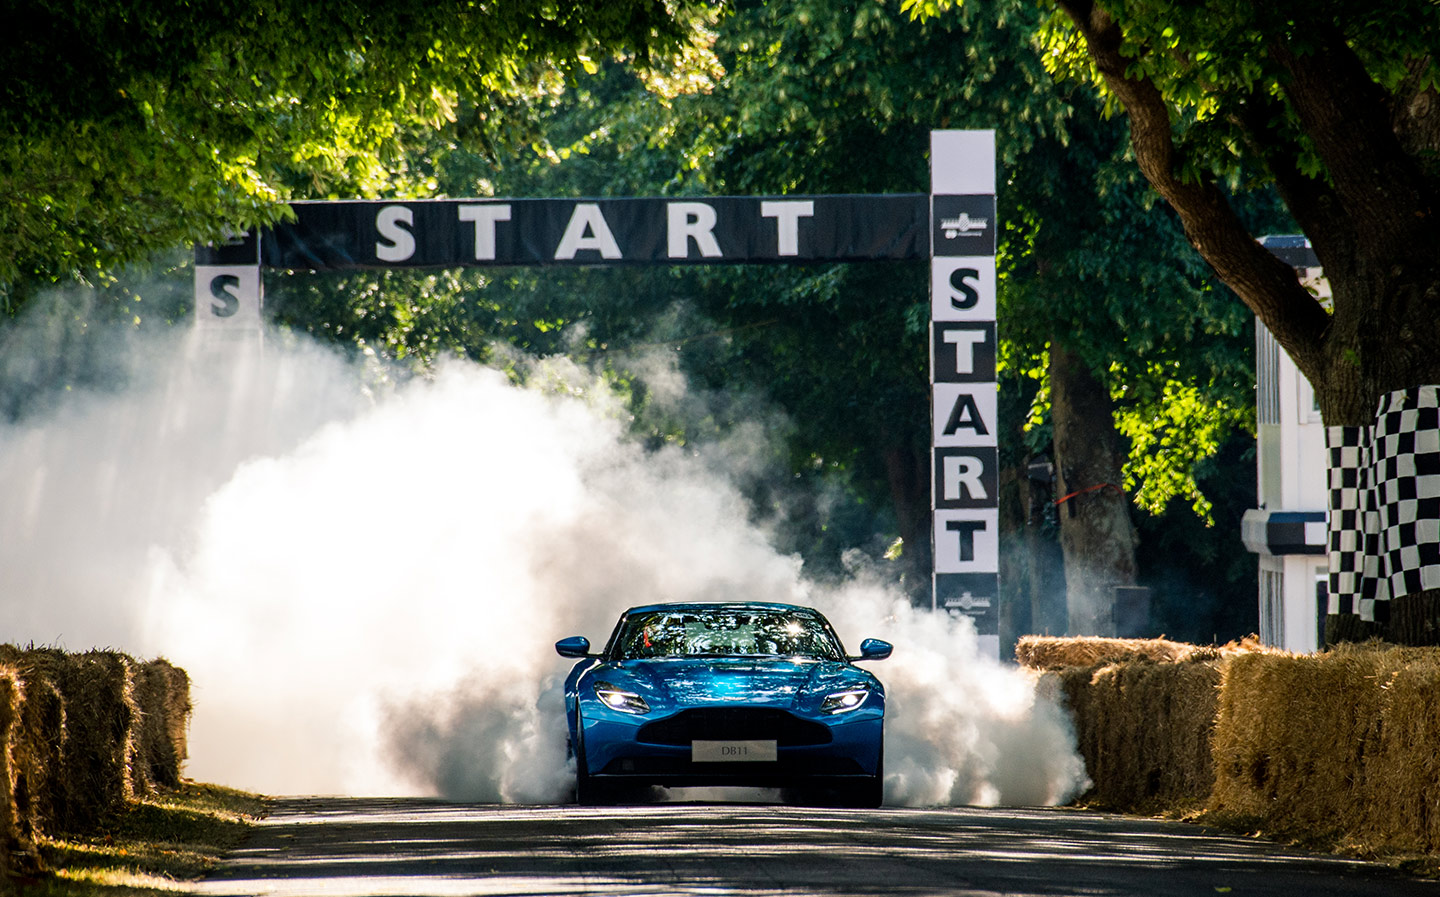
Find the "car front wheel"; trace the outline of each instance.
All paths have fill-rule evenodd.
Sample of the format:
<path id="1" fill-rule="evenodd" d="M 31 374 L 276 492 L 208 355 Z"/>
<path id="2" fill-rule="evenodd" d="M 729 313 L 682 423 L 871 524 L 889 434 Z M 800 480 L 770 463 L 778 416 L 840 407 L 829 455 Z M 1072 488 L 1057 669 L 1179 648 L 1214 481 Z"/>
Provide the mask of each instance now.
<path id="1" fill-rule="evenodd" d="M 583 739 L 575 750 L 576 768 L 576 795 L 577 803 L 583 806 L 610 806 L 621 803 L 626 793 L 625 789 L 611 782 L 600 780 L 590 774 L 587 765 Z"/>
<path id="2" fill-rule="evenodd" d="M 839 790 L 840 803 L 843 807 L 868 809 L 879 808 L 883 803 L 884 757 L 882 747 L 875 774 L 852 783 L 848 783 Z"/>

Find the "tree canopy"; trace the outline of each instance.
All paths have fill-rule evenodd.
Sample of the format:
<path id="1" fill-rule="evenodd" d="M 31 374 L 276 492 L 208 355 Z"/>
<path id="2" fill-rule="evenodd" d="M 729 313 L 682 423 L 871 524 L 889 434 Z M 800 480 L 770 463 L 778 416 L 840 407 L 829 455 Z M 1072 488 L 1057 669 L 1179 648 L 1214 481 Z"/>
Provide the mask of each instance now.
<path id="1" fill-rule="evenodd" d="M 699 5 L 624 2 L 597 6 L 577 2 L 478 12 L 388 6 L 382 10 L 261 4 L 242 23 L 181 11 L 61 10 L 47 50 L 0 50 L 0 71 L 25 75 L 40 53 L 55 53 L 57 78 L 12 77 L 0 176 L 27 200 L 0 214 L 18 249 L 7 272 L 50 276 L 111 270 L 118 260 L 282 214 L 281 199 L 346 195 L 580 195 L 925 191 L 928 131 L 945 127 L 995 127 L 1001 158 L 1001 294 L 1007 403 L 1034 411 L 1029 451 L 1047 445 L 1046 347 L 1057 332 L 1074 336 L 1084 363 L 1112 394 L 1133 453 L 1129 488 L 1155 512 L 1176 496 L 1205 507 L 1193 471 L 1229 428 L 1248 423 L 1247 319 L 1184 244 L 1176 217 L 1160 209 L 1126 158 L 1124 135 L 1099 120 L 1100 104 L 1081 83 L 1057 86 L 1036 47 L 1045 19 L 1028 0 L 1008 0 L 913 24 L 889 2 L 739 2 L 709 28 Z M 267 287 L 267 307 L 286 324 L 421 363 L 453 351 L 484 357 L 494 339 L 537 353 L 568 352 L 611 366 L 644 403 L 643 375 L 620 369 L 629 348 L 665 345 L 701 387 L 763 389 L 796 423 L 784 442 L 796 477 L 845 485 L 846 502 L 815 501 L 809 530 L 786 548 L 836 556 L 861 531 L 900 531 L 923 568 L 929 527 L 924 265 L 594 272 L 477 271 L 347 276 L 339 286 L 293 280 Z M 742 422 L 749 408 L 714 404 L 715 426 Z M 650 415 L 657 439 L 686 437 Z M 104 50 L 94 61 L 74 48 L 87 42 Z"/>
<path id="2" fill-rule="evenodd" d="M 603 65 L 543 101 L 532 151 L 495 159 L 443 145 L 429 155 L 440 192 L 455 195 L 569 196 L 925 191 L 929 134 L 935 127 L 996 127 L 1002 162 L 1002 323 L 1008 399 L 1022 419 L 1033 398 L 1035 429 L 1009 463 L 1022 466 L 1027 451 L 1049 450 L 1046 349 L 1053 333 L 1073 334 L 1087 366 L 1114 392 L 1126 443 L 1135 445 L 1127 487 L 1154 514 L 1175 499 L 1209 510 L 1196 472 L 1230 432 L 1250 425 L 1249 317 L 1190 250 L 1174 216 L 1150 208 L 1153 196 L 1126 158 L 1125 136 L 1105 123 L 1083 85 L 1058 90 L 1032 45 L 1042 16 L 1020 0 L 918 25 L 884 4 L 802 1 L 783 4 L 742 3 L 716 24 L 715 56 L 723 68 L 704 89 L 660 97 L 621 65 Z M 305 277 L 267 288 L 267 303 L 283 320 L 417 360 L 452 349 L 478 354 L 485 334 L 535 353 L 563 352 L 607 366 L 645 401 L 645 373 L 632 365 L 636 352 L 663 347 L 706 396 L 760 391 L 793 422 L 782 440 L 797 489 L 780 494 L 775 483 L 754 484 L 757 503 L 791 518 L 776 534 L 822 570 L 877 531 L 905 535 L 906 558 L 927 564 L 929 492 L 925 265 L 919 264 L 593 271 L 513 270 L 348 277 L 345 292 L 308 284 Z M 750 405 L 715 401 L 705 422 L 659 420 L 655 404 L 636 418 L 660 438 L 691 439 L 689 428 L 743 424 Z M 1226 530 L 1187 542 L 1193 550 L 1233 536 Z"/>
<path id="3" fill-rule="evenodd" d="M 276 220 L 290 198 L 423 194 L 436 186 L 425 162 L 405 150 L 436 135 L 481 149 L 505 145 L 527 118 L 513 114 L 536 97 L 559 89 L 565 77 L 618 54 L 661 76 L 704 51 L 706 12 L 701 2 L 652 0 L 547 0 L 543 3 L 312 3 L 272 0 L 255 3 L 121 2 L 22 2 L 7 7 L 12 36 L 0 46 L 0 186 L 7 198 L 0 215 L 8 250 L 0 260 L 0 285 L 25 277 L 94 276 L 153 251 Z"/>
<path id="4" fill-rule="evenodd" d="M 1403 470 L 1429 470 L 1440 463 L 1440 452 L 1417 448 L 1396 466 L 1384 457 L 1393 448 L 1380 437 L 1384 406 L 1418 402 L 1422 391 L 1440 382 L 1440 183 L 1440 6 L 1428 0 L 1404 0 L 1369 8 L 1335 0 L 1283 0 L 1259 5 L 1231 0 L 1056 0 L 1045 44 L 1049 67 L 1097 85 L 1113 110 L 1123 110 L 1137 166 L 1181 220 L 1189 241 L 1275 336 L 1312 385 L 1333 447 L 1352 446 L 1330 492 L 1330 635 L 1362 638 L 1386 630 L 1405 641 L 1440 639 L 1440 571 L 1433 542 L 1414 533 L 1411 493 L 1431 490 Z M 1273 185 L 1312 245 L 1334 295 L 1328 306 L 1309 293 L 1290 268 L 1260 245 L 1225 193 L 1225 185 Z M 1397 422 L 1405 445 L 1434 445 L 1434 426 Z M 904 0 L 911 13 L 924 17 L 951 8 L 953 0 Z"/>
<path id="5" fill-rule="evenodd" d="M 1367 424 L 1382 393 L 1440 380 L 1434 347 L 1440 334 L 1440 292 L 1440 62 L 1435 53 L 1440 7 L 1425 0 L 1411 0 L 1363 10 L 1345 2 L 1277 2 L 1258 5 L 1228 0 L 1180 5 L 1164 0 L 1059 0 L 1049 31 L 1046 60 L 1054 71 L 1089 76 L 1126 115 L 1139 168 L 1178 214 L 1193 245 L 1278 338 L 1316 389 L 1329 425 Z M 1242 186 L 1273 184 L 1313 245 L 1334 292 L 1334 310 L 1327 311 L 1261 246 L 1226 197 L 1223 187 L 1240 179 Z"/>

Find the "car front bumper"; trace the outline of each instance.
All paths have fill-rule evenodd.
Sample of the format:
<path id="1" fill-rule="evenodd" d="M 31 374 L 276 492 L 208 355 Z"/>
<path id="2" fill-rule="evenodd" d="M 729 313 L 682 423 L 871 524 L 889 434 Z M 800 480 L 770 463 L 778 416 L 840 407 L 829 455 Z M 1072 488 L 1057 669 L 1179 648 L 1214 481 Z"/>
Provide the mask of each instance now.
<path id="1" fill-rule="evenodd" d="M 832 717 L 814 717 L 754 707 L 705 708 L 705 719 L 687 724 L 681 714 L 627 715 L 606 708 L 586 706 L 582 711 L 582 744 L 586 768 L 593 777 L 676 787 L 739 785 L 758 787 L 783 787 L 826 780 L 842 781 L 875 776 L 881 767 L 883 736 L 883 703 L 878 701 L 872 706 Z M 695 760 L 693 740 L 723 741 L 776 741 L 775 760 L 730 762 Z"/>

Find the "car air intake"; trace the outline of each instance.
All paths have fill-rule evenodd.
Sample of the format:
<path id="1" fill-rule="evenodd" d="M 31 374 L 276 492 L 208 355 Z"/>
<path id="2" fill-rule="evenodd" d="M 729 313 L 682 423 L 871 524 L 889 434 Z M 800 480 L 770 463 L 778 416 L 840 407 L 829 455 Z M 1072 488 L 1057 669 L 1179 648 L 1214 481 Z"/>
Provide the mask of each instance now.
<path id="1" fill-rule="evenodd" d="M 639 729 L 637 740 L 643 743 L 685 746 L 696 740 L 736 741 L 743 740 L 776 740 L 779 746 L 797 746 L 827 744 L 833 740 L 828 726 L 798 718 L 786 711 L 772 708 L 713 707 L 689 709 L 670 717 L 647 724 Z"/>

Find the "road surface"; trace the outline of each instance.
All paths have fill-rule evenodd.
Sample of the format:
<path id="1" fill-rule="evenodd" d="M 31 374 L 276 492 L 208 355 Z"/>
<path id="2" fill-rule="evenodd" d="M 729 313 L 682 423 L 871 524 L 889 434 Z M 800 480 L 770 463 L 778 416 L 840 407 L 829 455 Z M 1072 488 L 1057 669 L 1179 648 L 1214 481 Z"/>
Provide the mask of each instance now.
<path id="1" fill-rule="evenodd" d="M 1440 883 L 1410 880 L 1381 867 L 1334 858 L 1309 856 L 1190 825 L 1062 809 L 946 809 L 817 810 L 758 804 L 662 804 L 614 809 L 450 804 L 425 799 L 285 799 L 217 873 L 194 888 L 201 895 L 489 895 L 886 895 L 1083 895 L 1327 897 L 1334 895 L 1440 895 Z"/>

